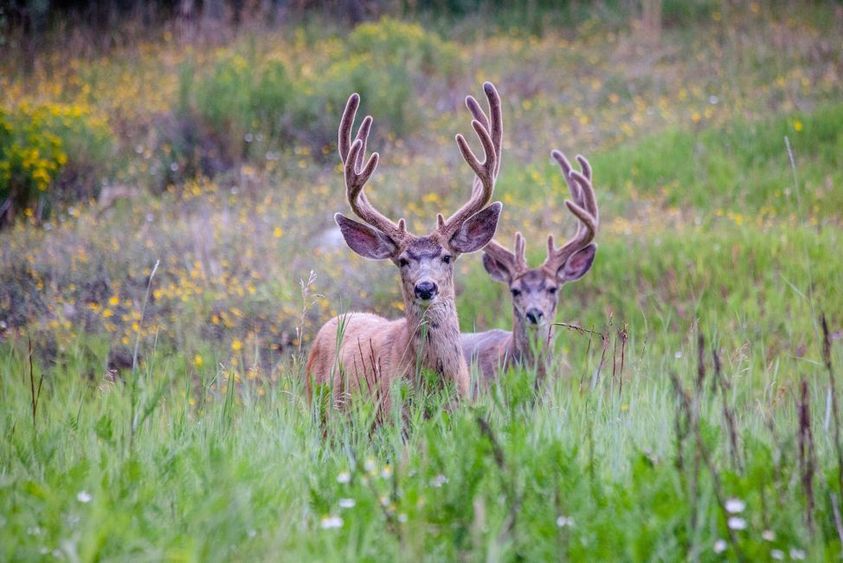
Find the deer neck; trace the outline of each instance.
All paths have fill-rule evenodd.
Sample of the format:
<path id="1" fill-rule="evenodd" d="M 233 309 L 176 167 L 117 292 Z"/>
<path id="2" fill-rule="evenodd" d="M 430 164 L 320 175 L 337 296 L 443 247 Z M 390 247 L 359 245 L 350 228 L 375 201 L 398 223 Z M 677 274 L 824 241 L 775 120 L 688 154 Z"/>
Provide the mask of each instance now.
<path id="1" fill-rule="evenodd" d="M 516 361 L 528 366 L 535 366 L 543 370 L 546 362 L 549 357 L 552 332 L 549 324 L 537 328 L 528 326 L 525 320 L 518 315 L 517 311 L 513 311 L 513 324 L 512 339 L 510 345 L 510 356 Z"/>
<path id="2" fill-rule="evenodd" d="M 458 318 L 454 297 L 441 296 L 432 305 L 424 307 L 405 297 L 404 302 L 409 339 L 408 348 L 410 352 L 409 361 L 416 362 L 416 366 L 434 371 L 448 378 L 454 378 L 461 390 L 462 381 L 468 377 L 468 368 L 462 353 Z"/>

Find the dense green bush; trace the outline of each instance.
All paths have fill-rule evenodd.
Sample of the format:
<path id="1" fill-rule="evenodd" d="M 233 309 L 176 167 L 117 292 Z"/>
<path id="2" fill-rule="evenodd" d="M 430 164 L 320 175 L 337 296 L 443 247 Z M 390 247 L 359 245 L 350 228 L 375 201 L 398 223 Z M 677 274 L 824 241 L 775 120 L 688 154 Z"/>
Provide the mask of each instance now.
<path id="1" fill-rule="evenodd" d="M 297 133 L 298 140 L 317 147 L 323 147 L 335 142 L 338 119 L 350 92 L 359 92 L 363 101 L 362 114 L 376 112 L 377 129 L 375 134 L 385 133 L 401 136 L 411 131 L 416 124 L 409 109 L 412 87 L 412 77 L 409 70 L 399 65 L 379 66 L 371 56 L 363 54 L 347 57 L 330 65 L 316 82 L 305 89 L 294 105 L 292 124 Z"/>
<path id="2" fill-rule="evenodd" d="M 371 55 L 374 68 L 395 65 L 400 65 L 412 73 L 443 75 L 446 79 L 452 78 L 458 68 L 458 50 L 455 44 L 443 40 L 436 34 L 428 32 L 418 24 L 402 22 L 386 16 L 377 22 L 364 23 L 356 27 L 348 37 L 348 45 L 351 52 L 361 55 L 366 54 Z"/>
<path id="3" fill-rule="evenodd" d="M 107 167 L 108 157 L 113 145 L 110 129 L 104 119 L 93 114 L 89 108 L 78 105 L 51 104 L 37 105 L 22 104 L 14 109 L 0 108 L 0 225 L 8 224 L 18 212 L 41 217 L 50 202 L 70 197 L 90 197 L 96 195 L 96 183 L 89 181 L 93 171 L 102 172 L 103 166 Z"/>
<path id="4" fill-rule="evenodd" d="M 263 158 L 267 151 L 281 148 L 292 143 L 322 150 L 334 142 L 338 117 L 349 93 L 360 92 L 366 107 L 377 107 L 378 133 L 399 137 L 410 133 L 419 123 L 412 105 L 413 90 L 424 86 L 428 77 L 435 74 L 451 81 L 459 71 L 460 59 L 457 47 L 417 25 L 384 18 L 377 22 L 361 24 L 352 31 L 333 55 L 315 62 L 315 73 L 304 76 L 274 57 L 253 53 L 226 53 L 210 63 L 209 68 L 199 73 L 190 65 L 183 66 L 180 78 L 180 118 L 195 122 L 194 127 L 221 147 L 222 161 L 235 162 L 242 160 Z M 167 145 L 179 153 L 173 155 L 172 162 L 191 161 L 193 149 L 181 136 Z"/>
<path id="5" fill-rule="evenodd" d="M 282 133 L 282 124 L 294 87 L 283 62 L 276 60 L 258 60 L 254 57 L 247 58 L 239 54 L 229 54 L 214 62 L 208 73 L 194 81 L 193 92 L 196 113 L 224 140 L 226 145 L 236 152 L 230 156 L 235 158 L 249 156 L 245 153 L 256 132 L 274 139 Z"/>

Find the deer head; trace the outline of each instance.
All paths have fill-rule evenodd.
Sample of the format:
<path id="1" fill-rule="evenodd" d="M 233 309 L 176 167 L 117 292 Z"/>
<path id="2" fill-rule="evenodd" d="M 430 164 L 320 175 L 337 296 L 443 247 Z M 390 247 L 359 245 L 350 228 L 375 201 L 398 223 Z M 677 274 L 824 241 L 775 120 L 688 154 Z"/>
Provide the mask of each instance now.
<path id="1" fill-rule="evenodd" d="M 466 97 L 466 105 L 473 116 L 472 126 L 480 140 L 486 156 L 481 163 L 461 134 L 456 135 L 456 142 L 463 157 L 476 174 L 470 199 L 448 219 L 438 214 L 436 229 L 422 237 L 408 232 L 404 218 L 394 222 L 376 209 L 363 191 L 364 186 L 377 167 L 379 159 L 378 153 L 372 153 L 368 159 L 364 158 L 373 117 L 365 116 L 352 143 L 351 134 L 360 99 L 356 93 L 349 98 L 340 123 L 338 149 L 343 163 L 347 197 L 353 211 L 365 224 L 350 219 L 338 213 L 335 219 L 348 246 L 360 256 L 378 260 L 390 260 L 399 268 L 405 302 L 426 308 L 440 299 L 454 299 L 453 266 L 460 254 L 474 252 L 484 247 L 494 235 L 502 206 L 498 201 L 486 207 L 491 199 L 500 162 L 502 131 L 500 98 L 494 86 L 487 82 L 484 87 L 489 107 L 488 117 L 473 96 Z"/>
<path id="2" fill-rule="evenodd" d="M 539 268 L 529 268 L 525 258 L 525 240 L 521 233 L 515 233 L 514 253 L 493 240 L 484 250 L 483 263 L 486 270 L 494 280 L 508 284 L 511 293 L 516 321 L 529 328 L 546 328 L 554 320 L 559 299 L 559 291 L 564 284 L 581 278 L 590 270 L 598 247 L 593 241 L 599 224 L 598 208 L 591 181 L 591 168 L 584 156 L 576 156 L 583 172 L 573 170 L 568 160 L 561 152 L 554 150 L 551 155 L 560 165 L 573 199 L 564 202 L 578 221 L 577 233 L 559 249 L 555 247 L 553 235 L 548 236 L 547 247 L 547 258 Z"/>

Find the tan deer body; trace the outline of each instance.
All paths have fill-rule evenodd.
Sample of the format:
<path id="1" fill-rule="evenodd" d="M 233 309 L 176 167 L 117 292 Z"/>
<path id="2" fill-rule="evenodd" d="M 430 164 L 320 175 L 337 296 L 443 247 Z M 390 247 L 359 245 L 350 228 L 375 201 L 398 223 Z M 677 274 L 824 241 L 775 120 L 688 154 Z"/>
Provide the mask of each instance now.
<path id="1" fill-rule="evenodd" d="M 458 393 L 466 395 L 469 387 L 469 371 L 459 345 L 459 326 L 454 303 L 443 300 L 440 305 L 423 310 L 417 309 L 404 318 L 389 320 L 373 314 L 354 312 L 331 319 L 319 330 L 312 348 L 320 352 L 311 354 L 306 371 L 311 374 L 333 374 L 330 382 L 336 397 L 343 397 L 362 389 L 382 401 L 387 401 L 389 387 L 395 380 L 411 376 L 419 368 L 430 370 L 454 380 Z M 328 383 L 324 376 L 316 380 L 322 383 Z"/>
<path id="2" fill-rule="evenodd" d="M 598 247 L 593 242 L 599 223 L 598 207 L 591 182 L 591 168 L 585 157 L 577 156 L 583 172 L 574 171 L 565 156 L 560 151 L 553 151 L 552 155 L 562 168 L 573 199 L 566 201 L 567 208 L 579 219 L 577 234 L 560 248 L 556 249 L 552 236 L 548 237 L 547 257 L 543 265 L 537 268 L 528 268 L 525 256 L 525 241 L 520 233 L 516 233 L 514 253 L 493 240 L 484 250 L 483 265 L 492 278 L 509 286 L 513 308 L 513 331 L 494 330 L 477 333 L 463 333 L 462 338 L 463 352 L 467 362 L 477 364 L 485 384 L 493 380 L 499 372 L 517 364 L 535 368 L 539 377 L 544 377 L 551 355 L 552 327 L 559 299 L 559 289 L 566 283 L 580 279 L 591 267 Z"/>
<path id="3" fill-rule="evenodd" d="M 436 230 L 425 236 L 416 236 L 407 232 L 404 219 L 394 223 L 374 208 L 363 192 L 363 186 L 377 165 L 378 155 L 374 154 L 363 165 L 363 155 L 372 117 L 365 117 L 353 144 L 350 135 L 359 99 L 356 94 L 349 98 L 339 130 L 339 152 L 344 164 L 348 199 L 354 212 L 367 224 L 357 222 L 338 214 L 335 218 L 349 247 L 360 255 L 372 259 L 389 259 L 400 269 L 405 317 L 394 321 L 368 313 L 351 313 L 331 319 L 320 330 L 314 340 L 306 367 L 307 385 L 310 393 L 312 384 L 330 384 L 335 404 L 341 404 L 348 395 L 358 390 L 374 395 L 383 409 L 388 407 L 388 390 L 395 380 L 411 376 L 419 369 L 431 370 L 454 384 L 461 397 L 469 393 L 469 370 L 462 353 L 453 281 L 453 265 L 459 254 L 479 250 L 493 238 L 502 205 L 498 202 L 489 205 L 498 168 L 502 134 L 500 100 L 493 86 L 486 82 L 484 89 L 489 102 L 488 118 L 473 97 L 467 97 L 466 103 L 474 118 L 472 125 L 483 145 L 486 157 L 481 164 L 460 134 L 456 139 L 461 152 L 476 174 L 472 195 L 467 203 L 448 219 L 438 215 Z"/>

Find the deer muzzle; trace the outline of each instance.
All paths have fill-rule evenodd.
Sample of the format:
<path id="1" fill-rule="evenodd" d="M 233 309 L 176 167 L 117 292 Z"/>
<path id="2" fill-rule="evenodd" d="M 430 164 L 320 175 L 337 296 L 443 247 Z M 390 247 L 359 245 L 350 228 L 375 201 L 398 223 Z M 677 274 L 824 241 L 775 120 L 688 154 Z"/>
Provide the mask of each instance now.
<path id="1" fill-rule="evenodd" d="M 438 293 L 438 288 L 437 284 L 431 281 L 426 280 L 418 282 L 415 286 L 414 291 L 416 298 L 422 301 L 431 301 Z"/>

